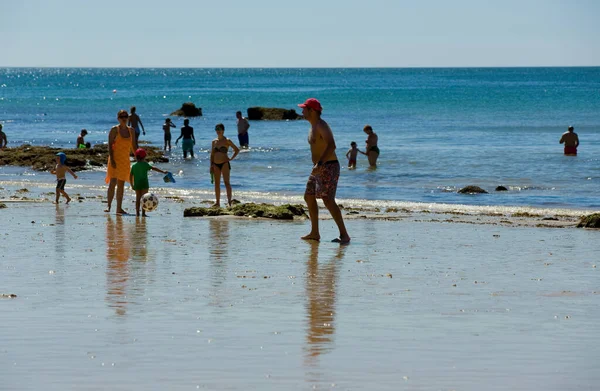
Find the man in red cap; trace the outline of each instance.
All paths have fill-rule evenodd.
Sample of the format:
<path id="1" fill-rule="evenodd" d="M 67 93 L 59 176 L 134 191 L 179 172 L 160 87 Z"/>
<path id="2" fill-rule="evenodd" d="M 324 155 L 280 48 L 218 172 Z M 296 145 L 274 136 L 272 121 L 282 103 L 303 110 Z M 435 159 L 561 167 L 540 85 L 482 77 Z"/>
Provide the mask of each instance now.
<path id="1" fill-rule="evenodd" d="M 345 226 L 341 212 L 335 200 L 336 190 L 340 172 L 340 166 L 335 153 L 336 147 L 333 134 L 328 124 L 321 117 L 322 107 L 318 99 L 310 98 L 298 106 L 302 108 L 303 117 L 310 122 L 311 126 L 308 137 L 313 162 L 314 166 L 308 180 L 304 198 L 308 207 L 311 224 L 311 230 L 309 234 L 301 238 L 305 240 L 320 240 L 317 198 L 321 198 L 324 204 L 331 214 L 339 229 L 339 237 L 332 241 L 348 245 L 350 239 Z"/>

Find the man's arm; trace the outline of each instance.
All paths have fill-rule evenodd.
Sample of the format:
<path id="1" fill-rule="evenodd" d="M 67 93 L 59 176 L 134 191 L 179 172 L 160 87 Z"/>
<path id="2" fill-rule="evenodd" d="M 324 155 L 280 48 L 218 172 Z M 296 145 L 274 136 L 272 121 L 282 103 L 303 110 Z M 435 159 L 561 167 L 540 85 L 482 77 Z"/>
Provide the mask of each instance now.
<path id="1" fill-rule="evenodd" d="M 138 121 L 139 123 L 142 128 L 143 133 L 145 136 L 145 129 L 142 122 L 140 117 L 138 115 Z"/>
<path id="2" fill-rule="evenodd" d="M 566 141 L 564 140 L 565 136 L 564 133 L 561 137 L 560 141 L 558 142 L 561 144 L 562 144 Z"/>
<path id="3" fill-rule="evenodd" d="M 576 144 L 575 147 L 577 148 L 579 145 L 579 140 L 578 135 L 575 135 Z"/>

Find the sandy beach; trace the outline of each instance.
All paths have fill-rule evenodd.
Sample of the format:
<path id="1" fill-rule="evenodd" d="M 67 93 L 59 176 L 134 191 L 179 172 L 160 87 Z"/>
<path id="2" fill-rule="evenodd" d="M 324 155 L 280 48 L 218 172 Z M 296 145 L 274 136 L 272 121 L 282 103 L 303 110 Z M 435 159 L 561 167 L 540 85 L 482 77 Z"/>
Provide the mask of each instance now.
<path id="1" fill-rule="evenodd" d="M 0 356 L 1 389 L 13 390 L 140 390 L 144 389 L 269 390 L 295 389 L 386 390 L 594 390 L 600 382 L 597 364 L 600 295 L 595 254 L 598 232 L 566 226 L 562 228 L 536 227 L 539 217 L 527 224 L 499 222 L 508 217 L 448 215 L 408 213 L 387 219 L 370 213 L 345 211 L 352 244 L 344 247 L 329 242 L 311 243 L 298 239 L 308 231 L 308 221 L 279 221 L 245 218 L 182 218 L 183 210 L 190 202 L 162 197 L 159 209 L 146 219 L 102 213 L 101 193 L 79 189 L 81 200 L 68 205 L 36 202 L 48 188 L 30 189 L 30 200 L 14 200 L 1 210 L 0 307 L 3 311 Z M 321 222 L 323 239 L 336 237 L 335 223 L 327 218 Z M 2 188 L 0 197 L 10 201 L 16 189 Z"/>

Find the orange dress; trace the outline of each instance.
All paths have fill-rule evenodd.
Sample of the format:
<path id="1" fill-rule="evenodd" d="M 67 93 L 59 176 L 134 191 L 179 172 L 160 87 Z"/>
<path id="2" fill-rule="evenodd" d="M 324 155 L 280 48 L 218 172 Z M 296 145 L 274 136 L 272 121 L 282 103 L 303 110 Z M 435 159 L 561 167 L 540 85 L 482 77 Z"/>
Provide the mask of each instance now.
<path id="1" fill-rule="evenodd" d="M 129 138 L 123 138 L 117 128 L 117 134 L 113 146 L 113 154 L 117 167 L 113 169 L 109 156 L 107 174 L 105 181 L 108 184 L 111 178 L 115 178 L 129 183 L 130 177 L 130 153 L 132 149 L 131 142 L 133 136 L 131 130 L 129 130 Z"/>

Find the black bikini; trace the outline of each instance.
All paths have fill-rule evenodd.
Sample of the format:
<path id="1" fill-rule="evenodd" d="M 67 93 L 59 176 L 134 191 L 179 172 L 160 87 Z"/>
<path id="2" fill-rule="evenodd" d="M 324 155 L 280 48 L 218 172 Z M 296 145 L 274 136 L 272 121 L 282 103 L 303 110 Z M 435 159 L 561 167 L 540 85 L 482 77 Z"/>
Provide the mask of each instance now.
<path id="1" fill-rule="evenodd" d="M 227 163 L 230 170 L 231 170 L 231 166 L 229 162 L 224 162 L 222 163 L 213 163 L 214 165 L 215 166 L 219 168 L 219 170 L 222 170 L 223 165 Z"/>

